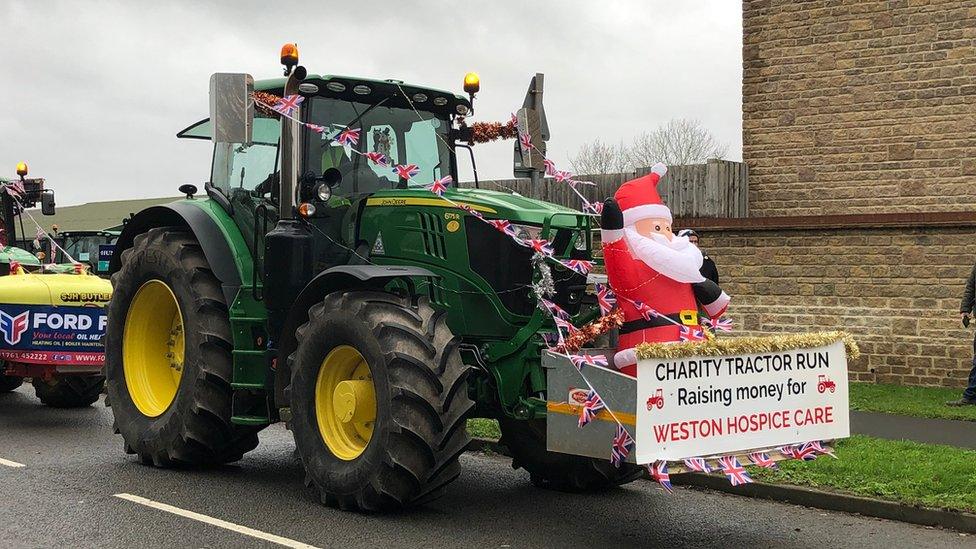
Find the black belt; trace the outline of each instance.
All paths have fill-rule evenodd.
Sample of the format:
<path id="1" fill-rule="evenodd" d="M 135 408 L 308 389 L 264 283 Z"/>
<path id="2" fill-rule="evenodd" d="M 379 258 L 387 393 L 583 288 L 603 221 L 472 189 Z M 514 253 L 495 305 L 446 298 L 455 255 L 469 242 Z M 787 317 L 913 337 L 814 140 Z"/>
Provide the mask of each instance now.
<path id="1" fill-rule="evenodd" d="M 680 313 L 667 315 L 655 316 L 648 320 L 643 318 L 624 322 L 619 330 L 619 334 L 621 335 L 645 329 L 652 328 L 676 325 L 683 325 Z"/>

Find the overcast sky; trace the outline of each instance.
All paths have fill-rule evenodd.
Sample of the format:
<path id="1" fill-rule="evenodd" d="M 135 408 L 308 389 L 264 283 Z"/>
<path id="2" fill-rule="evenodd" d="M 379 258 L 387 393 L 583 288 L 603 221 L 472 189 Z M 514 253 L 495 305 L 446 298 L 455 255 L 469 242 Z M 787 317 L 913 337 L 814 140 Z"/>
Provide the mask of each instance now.
<path id="1" fill-rule="evenodd" d="M 741 3 L 737 0 L 690 0 L 578 1 L 562 0 L 424 1 L 204 2 L 2 0 L 0 8 L 3 31 L 0 56 L 0 174 L 13 177 L 16 161 L 27 160 L 33 176 L 45 177 L 61 205 L 103 200 L 173 196 L 181 183 L 201 184 L 209 178 L 210 143 L 175 139 L 175 132 L 208 115 L 208 79 L 212 72 L 246 71 L 259 79 L 281 75 L 277 56 L 282 42 L 296 41 L 309 72 L 388 78 L 460 92 L 464 72 L 476 70 L 482 79 L 475 120 L 503 121 L 520 105 L 532 74 L 545 73 L 545 103 L 551 131 L 548 155 L 562 168 L 579 145 L 596 137 L 615 144 L 676 117 L 697 118 L 729 147 L 730 159 L 741 158 Z M 511 142 L 476 146 L 481 177 L 512 177 Z M 462 161 L 461 178 L 470 179 L 469 166 Z"/>

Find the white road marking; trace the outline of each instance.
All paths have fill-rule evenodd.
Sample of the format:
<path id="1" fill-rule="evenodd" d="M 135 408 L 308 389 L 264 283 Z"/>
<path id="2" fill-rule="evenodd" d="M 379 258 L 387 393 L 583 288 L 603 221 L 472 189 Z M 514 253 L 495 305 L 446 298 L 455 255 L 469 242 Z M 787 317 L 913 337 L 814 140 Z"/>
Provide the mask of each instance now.
<path id="1" fill-rule="evenodd" d="M 149 507 L 236 532 L 245 535 L 291 548 L 302 549 L 318 549 L 314 546 L 286 538 L 229 522 L 198 513 L 155 501 L 142 497 L 126 493 L 120 493 L 113 496 Z"/>
<path id="2" fill-rule="evenodd" d="M 0 465 L 1 465 L 14 468 L 20 468 L 25 467 L 25 465 L 21 463 L 16 462 L 0 458 Z"/>

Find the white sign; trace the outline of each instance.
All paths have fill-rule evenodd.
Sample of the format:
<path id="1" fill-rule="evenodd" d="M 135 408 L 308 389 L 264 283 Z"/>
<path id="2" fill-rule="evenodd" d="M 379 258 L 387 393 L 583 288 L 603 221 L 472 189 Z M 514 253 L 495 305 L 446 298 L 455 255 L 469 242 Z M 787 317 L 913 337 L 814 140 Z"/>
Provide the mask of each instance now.
<path id="1" fill-rule="evenodd" d="M 705 456 L 819 440 L 849 437 L 848 378 L 845 347 L 841 341 L 824 347 L 747 355 L 642 360 L 638 362 L 637 391 L 636 460 L 640 463 Z"/>

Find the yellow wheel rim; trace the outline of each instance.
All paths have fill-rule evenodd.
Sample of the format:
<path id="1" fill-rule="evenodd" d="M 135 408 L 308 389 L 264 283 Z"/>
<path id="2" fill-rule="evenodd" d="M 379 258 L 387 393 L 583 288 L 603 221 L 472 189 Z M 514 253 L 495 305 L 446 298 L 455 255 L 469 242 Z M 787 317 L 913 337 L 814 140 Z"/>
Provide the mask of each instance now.
<path id="1" fill-rule="evenodd" d="M 147 417 L 158 417 L 167 410 L 175 398 L 183 372 L 185 339 L 182 314 L 175 296 L 167 283 L 154 279 L 143 284 L 135 294 L 126 316 L 123 334 L 122 348 L 123 370 L 128 392 L 138 410 Z"/>
<path id="2" fill-rule="evenodd" d="M 343 345 L 335 348 L 326 356 L 320 367 L 315 386 L 315 410 L 320 433 L 329 450 L 338 458 L 348 461 L 354 460 L 363 453 L 371 438 L 376 417 L 376 396 L 370 369 L 366 360 L 354 347 Z"/>

